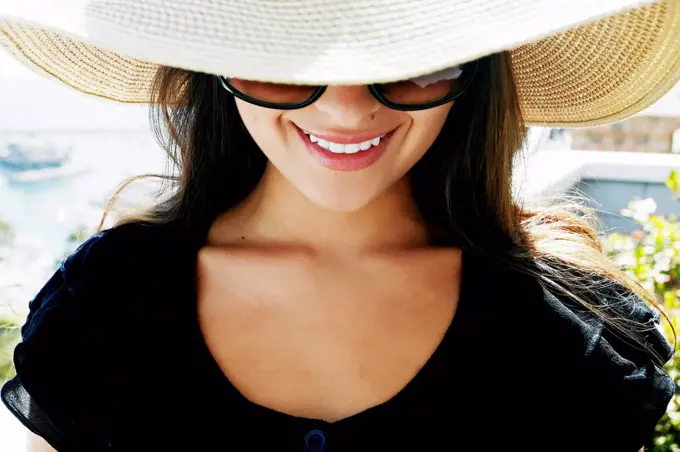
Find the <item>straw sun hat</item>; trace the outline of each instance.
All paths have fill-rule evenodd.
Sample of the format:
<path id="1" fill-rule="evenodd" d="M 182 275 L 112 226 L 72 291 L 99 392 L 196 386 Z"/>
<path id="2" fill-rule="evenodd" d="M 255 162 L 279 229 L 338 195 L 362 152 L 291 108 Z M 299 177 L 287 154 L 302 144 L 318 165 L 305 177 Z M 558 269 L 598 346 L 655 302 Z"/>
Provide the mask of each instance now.
<path id="1" fill-rule="evenodd" d="M 121 102 L 146 103 L 150 97 L 150 82 L 159 64 L 251 80 L 305 84 L 356 84 L 401 80 L 433 72 L 503 50 L 510 50 L 525 121 L 531 125 L 584 126 L 619 121 L 651 105 L 680 79 L 680 0 L 649 1 L 633 0 L 0 0 L 0 43 L 25 64 L 80 91 Z"/>

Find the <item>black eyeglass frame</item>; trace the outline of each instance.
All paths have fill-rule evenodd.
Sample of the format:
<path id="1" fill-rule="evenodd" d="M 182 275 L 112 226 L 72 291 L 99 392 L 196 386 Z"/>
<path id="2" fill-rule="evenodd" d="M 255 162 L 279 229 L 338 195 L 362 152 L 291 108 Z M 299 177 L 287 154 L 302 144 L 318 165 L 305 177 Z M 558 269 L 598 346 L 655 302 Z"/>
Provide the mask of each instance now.
<path id="1" fill-rule="evenodd" d="M 462 88 L 438 100 L 423 104 L 413 104 L 407 105 L 394 103 L 385 98 L 379 89 L 380 83 L 367 85 L 370 92 L 379 102 L 391 109 L 402 111 L 414 111 L 423 110 L 436 107 L 453 101 L 465 93 L 471 85 L 476 75 L 478 65 L 477 60 L 463 64 L 463 69 L 473 71 Z M 300 103 L 292 104 L 281 104 L 264 101 L 252 97 L 236 89 L 228 80 L 225 76 L 216 75 L 224 89 L 236 97 L 252 104 L 263 107 L 280 110 L 291 110 L 303 108 L 313 103 L 325 92 L 327 85 L 322 85 L 318 86 L 308 99 Z"/>

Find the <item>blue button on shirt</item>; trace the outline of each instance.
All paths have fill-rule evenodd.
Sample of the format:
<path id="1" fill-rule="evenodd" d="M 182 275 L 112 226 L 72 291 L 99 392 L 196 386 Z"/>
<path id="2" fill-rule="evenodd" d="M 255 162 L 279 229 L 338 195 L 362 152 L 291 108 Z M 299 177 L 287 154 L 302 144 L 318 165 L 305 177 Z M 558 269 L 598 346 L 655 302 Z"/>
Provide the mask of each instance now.
<path id="1" fill-rule="evenodd" d="M 304 439 L 304 452 L 323 452 L 326 448 L 327 443 L 325 435 L 321 430 L 315 429 L 307 433 Z"/>

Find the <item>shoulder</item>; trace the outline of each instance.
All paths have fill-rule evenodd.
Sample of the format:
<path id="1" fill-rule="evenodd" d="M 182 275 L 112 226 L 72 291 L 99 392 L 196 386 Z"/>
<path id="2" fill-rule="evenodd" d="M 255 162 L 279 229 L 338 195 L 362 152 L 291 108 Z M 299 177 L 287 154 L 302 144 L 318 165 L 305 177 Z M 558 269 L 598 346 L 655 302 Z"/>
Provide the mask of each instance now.
<path id="1" fill-rule="evenodd" d="M 601 278 L 590 281 L 589 288 L 574 286 L 565 288 L 586 300 L 589 307 L 584 306 L 553 286 L 549 280 L 506 269 L 499 271 L 504 284 L 501 307 L 505 321 L 511 324 L 504 330 L 508 336 L 507 344 L 514 347 L 512 361 L 523 373 L 517 385 L 538 398 L 524 398 L 527 407 L 532 404 L 540 414 L 534 418 L 536 425 L 541 426 L 546 435 L 555 437 L 559 431 L 571 440 L 564 443 L 582 449 L 587 444 L 586 450 L 638 450 L 651 438 L 656 424 L 663 415 L 675 389 L 673 380 L 662 366 L 673 356 L 673 350 L 660 331 L 660 312 L 615 281 Z M 637 340 L 629 339 L 615 325 L 625 330 L 639 332 Z"/>
<path id="2" fill-rule="evenodd" d="M 2 387 L 2 400 L 14 415 L 33 432 L 43 437 L 58 450 L 103 450 L 108 437 L 113 407 L 117 406 L 125 392 L 115 376 L 119 374 L 121 365 L 135 367 L 138 376 L 143 374 L 142 365 L 151 359 L 140 339 L 141 335 L 162 338 L 167 325 L 178 323 L 178 310 L 169 309 L 168 294 L 176 294 L 175 283 L 185 256 L 190 260 L 190 247 L 185 234 L 171 225 L 132 223 L 99 232 L 88 239 L 66 258 L 29 303 L 29 313 L 21 329 L 21 341 L 14 350 L 16 376 Z"/>
<path id="3" fill-rule="evenodd" d="M 108 301 L 129 289 L 133 281 L 139 281 L 152 276 L 158 266 L 167 261 L 159 254 L 167 253 L 166 248 L 167 239 L 162 238 L 170 232 L 161 225 L 152 225 L 137 223 L 131 223 L 98 232 L 79 245 L 76 250 L 66 257 L 29 303 L 29 314 L 24 328 L 26 334 L 30 334 L 35 324 L 42 324 L 42 320 L 46 317 L 43 313 L 68 309 L 72 313 L 78 312 L 83 315 L 93 315 L 98 311 L 104 313 Z"/>
<path id="4" fill-rule="evenodd" d="M 656 356 L 659 363 L 668 361 L 673 355 L 673 349 L 661 332 L 661 312 L 615 280 L 597 276 L 578 282 L 574 279 L 531 275 L 503 263 L 484 262 L 482 273 L 477 279 L 477 284 L 481 285 L 479 278 L 491 278 L 496 284 L 487 284 L 487 296 L 493 299 L 493 308 L 512 324 L 511 328 L 526 331 L 533 336 L 560 337 L 561 341 L 547 341 L 553 350 L 557 347 L 569 357 L 584 359 L 596 359 L 602 345 L 606 343 L 616 351 L 620 351 L 633 361 L 652 359 Z M 637 341 L 625 339 L 621 330 L 637 334 Z M 558 284 L 585 302 L 581 303 L 559 288 Z"/>
<path id="5" fill-rule="evenodd" d="M 175 224 L 129 223 L 98 232 L 89 238 L 61 263 L 60 269 L 68 285 L 76 290 L 88 283 L 95 283 L 99 278 L 127 273 L 132 276 L 136 274 L 132 270 L 144 269 L 146 274 L 153 272 L 156 267 L 162 266 L 169 256 L 176 255 L 188 251 L 190 237 Z"/>
<path id="6" fill-rule="evenodd" d="M 119 329 L 123 323 L 129 331 L 149 332 L 151 327 L 159 336 L 163 328 L 178 316 L 184 300 L 191 296 L 189 283 L 193 281 L 197 251 L 186 229 L 174 223 L 160 224 L 130 223 L 99 232 L 83 243 L 61 263 L 57 276 L 69 295 L 70 301 L 60 301 L 63 306 L 69 305 L 79 310 L 88 321 L 99 328 L 102 340 L 112 341 L 111 347 L 117 350 L 121 347 Z M 38 295 L 40 299 L 50 298 L 49 291 L 53 290 L 53 284 L 48 284 L 44 288 L 48 293 Z"/>

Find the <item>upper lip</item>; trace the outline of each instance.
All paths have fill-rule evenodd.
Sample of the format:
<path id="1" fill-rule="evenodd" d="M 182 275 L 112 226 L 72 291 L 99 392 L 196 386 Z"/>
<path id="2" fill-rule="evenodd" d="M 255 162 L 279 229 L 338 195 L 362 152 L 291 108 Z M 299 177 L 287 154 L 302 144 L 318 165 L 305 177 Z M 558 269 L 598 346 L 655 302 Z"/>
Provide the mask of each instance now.
<path id="1" fill-rule="evenodd" d="M 348 144 L 365 142 L 385 135 L 391 132 L 393 129 L 385 131 L 352 132 L 317 132 L 299 127 L 302 131 L 307 132 L 314 136 L 323 140 L 341 144 Z"/>

